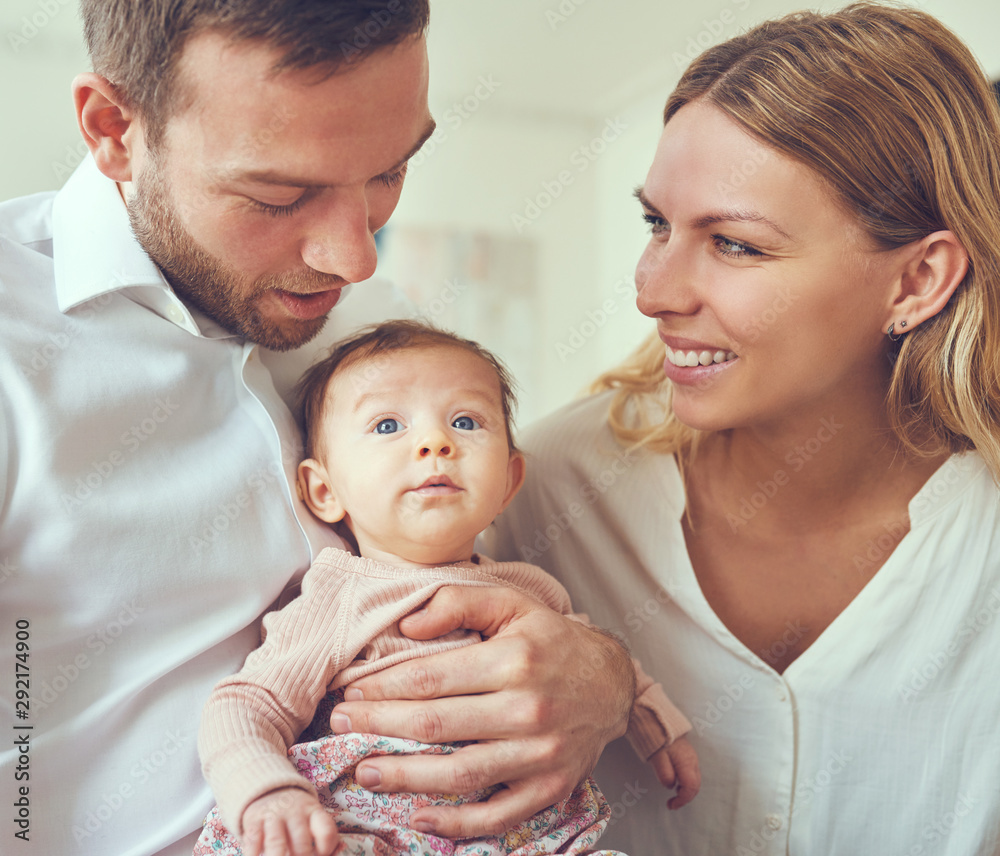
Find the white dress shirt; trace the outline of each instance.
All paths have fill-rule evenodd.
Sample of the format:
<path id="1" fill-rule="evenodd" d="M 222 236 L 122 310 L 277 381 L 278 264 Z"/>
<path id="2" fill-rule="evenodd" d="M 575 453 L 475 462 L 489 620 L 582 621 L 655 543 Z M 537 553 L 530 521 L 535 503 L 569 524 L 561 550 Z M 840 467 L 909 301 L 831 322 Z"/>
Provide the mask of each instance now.
<path id="1" fill-rule="evenodd" d="M 856 598 L 783 674 L 737 640 L 711 609 L 699 587 L 686 550 L 681 523 L 685 493 L 673 456 L 624 452 L 606 426 L 609 393 L 571 404 L 528 433 L 528 482 L 498 523 L 486 550 L 499 559 L 532 561 L 556 575 L 594 622 L 618 633 L 695 726 L 690 736 L 700 758 L 704 786 L 693 802 L 675 813 L 665 810 L 666 794 L 649 768 L 637 763 L 622 740 L 608 748 L 595 773 L 612 807 L 613 820 L 600 846 L 620 849 L 632 856 L 974 856 L 995 856 L 1000 844 L 1000 494 L 978 454 L 951 457 L 909 503 L 911 529 Z M 859 547 L 857 562 L 880 561 L 891 547 L 888 535 Z M 796 641 L 797 625 L 791 620 L 784 644 Z"/>
<path id="2" fill-rule="evenodd" d="M 258 641 L 258 617 L 322 547 L 340 544 L 330 529 L 309 516 L 292 486 L 302 447 L 297 426 L 262 360 L 262 349 L 232 336 L 181 303 L 132 236 L 118 189 L 87 159 L 58 194 L 40 194 L 0 205 L 0 590 L 4 640 L 0 724 L 9 736 L 0 746 L 0 793 L 3 797 L 2 850 L 58 856 L 130 856 L 188 853 L 213 799 L 200 771 L 195 746 L 200 709 L 214 682 L 237 670 Z M 362 322 L 408 314 L 408 307 L 387 285 L 360 285 L 334 311 L 320 342 L 289 356 L 263 352 L 263 359 L 277 371 L 284 387 L 317 350 Z M 26 719 L 18 719 L 14 656 L 15 628 L 27 628 L 30 696 Z M 28 817 L 28 845 L 16 841 L 18 817 Z M 27 813 L 12 807 L 27 787 Z"/>

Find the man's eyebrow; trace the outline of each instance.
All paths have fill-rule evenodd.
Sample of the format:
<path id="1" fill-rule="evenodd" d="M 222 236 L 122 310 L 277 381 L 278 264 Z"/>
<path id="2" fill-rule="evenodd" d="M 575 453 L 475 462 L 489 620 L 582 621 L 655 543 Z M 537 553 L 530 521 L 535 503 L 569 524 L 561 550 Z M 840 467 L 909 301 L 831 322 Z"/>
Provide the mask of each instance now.
<path id="1" fill-rule="evenodd" d="M 702 229 L 718 223 L 731 222 L 746 222 L 759 223 L 768 227 L 789 241 L 794 240 L 785 230 L 772 220 L 759 212 L 743 208 L 727 208 L 705 214 L 692 222 L 692 228 Z M 637 187 L 633 194 L 645 208 L 652 212 L 659 214 L 658 209 L 653 205 L 645 194 L 642 187 Z"/>
<path id="2" fill-rule="evenodd" d="M 424 131 L 416 143 L 404 157 L 388 170 L 381 175 L 388 175 L 398 171 L 419 151 L 436 130 L 436 121 L 430 117 Z"/>
<path id="3" fill-rule="evenodd" d="M 304 189 L 325 187 L 310 177 L 297 176 L 277 170 L 250 170 L 246 171 L 237 169 L 219 172 L 215 180 L 222 182 L 245 181 L 257 184 L 304 188 Z M 415 155 L 435 131 L 437 122 L 431 118 L 417 142 L 406 155 L 391 167 L 379 175 L 390 175 L 400 170 L 407 161 Z"/>

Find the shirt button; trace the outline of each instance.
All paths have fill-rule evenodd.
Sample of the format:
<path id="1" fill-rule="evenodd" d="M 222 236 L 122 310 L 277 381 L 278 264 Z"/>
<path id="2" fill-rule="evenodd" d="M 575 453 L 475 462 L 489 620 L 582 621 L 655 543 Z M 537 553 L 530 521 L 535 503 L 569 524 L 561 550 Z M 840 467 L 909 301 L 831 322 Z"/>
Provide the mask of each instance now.
<path id="1" fill-rule="evenodd" d="M 783 688 L 779 687 L 777 690 L 777 697 L 779 701 L 784 702 L 787 700 L 787 694 Z"/>
<path id="2" fill-rule="evenodd" d="M 782 819 L 777 815 L 771 814 L 766 817 L 766 824 L 769 829 L 776 831 L 781 829 L 783 824 Z"/>
<path id="3" fill-rule="evenodd" d="M 179 323 L 184 319 L 184 315 L 179 309 L 175 307 L 171 307 L 168 311 L 168 315 L 170 319 L 174 321 Z"/>

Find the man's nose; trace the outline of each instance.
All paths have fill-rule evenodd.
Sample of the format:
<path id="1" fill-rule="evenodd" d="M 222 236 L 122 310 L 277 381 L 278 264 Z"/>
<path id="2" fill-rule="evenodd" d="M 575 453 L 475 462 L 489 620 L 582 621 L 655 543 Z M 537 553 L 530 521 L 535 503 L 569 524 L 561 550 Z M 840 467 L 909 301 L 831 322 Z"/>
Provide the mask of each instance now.
<path id="1" fill-rule="evenodd" d="M 301 256 L 306 265 L 319 272 L 338 276 L 349 282 L 359 282 L 370 278 L 374 273 L 377 262 L 376 246 L 370 225 L 368 203 L 364 187 L 346 187 L 337 189 L 308 222 L 301 244 Z"/>

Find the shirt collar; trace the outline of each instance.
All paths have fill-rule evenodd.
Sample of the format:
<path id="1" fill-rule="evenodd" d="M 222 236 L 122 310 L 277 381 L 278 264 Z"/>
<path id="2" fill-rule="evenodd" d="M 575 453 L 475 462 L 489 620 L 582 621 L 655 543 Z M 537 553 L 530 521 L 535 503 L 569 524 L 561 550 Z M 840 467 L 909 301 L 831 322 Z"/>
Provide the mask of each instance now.
<path id="1" fill-rule="evenodd" d="M 59 308 L 61 312 L 102 295 L 135 286 L 145 286 L 172 293 L 157 267 L 134 237 L 128 219 L 127 211 L 116 184 L 101 173 L 91 157 L 87 156 L 55 198 L 53 209 L 53 250 L 56 293 Z"/>

